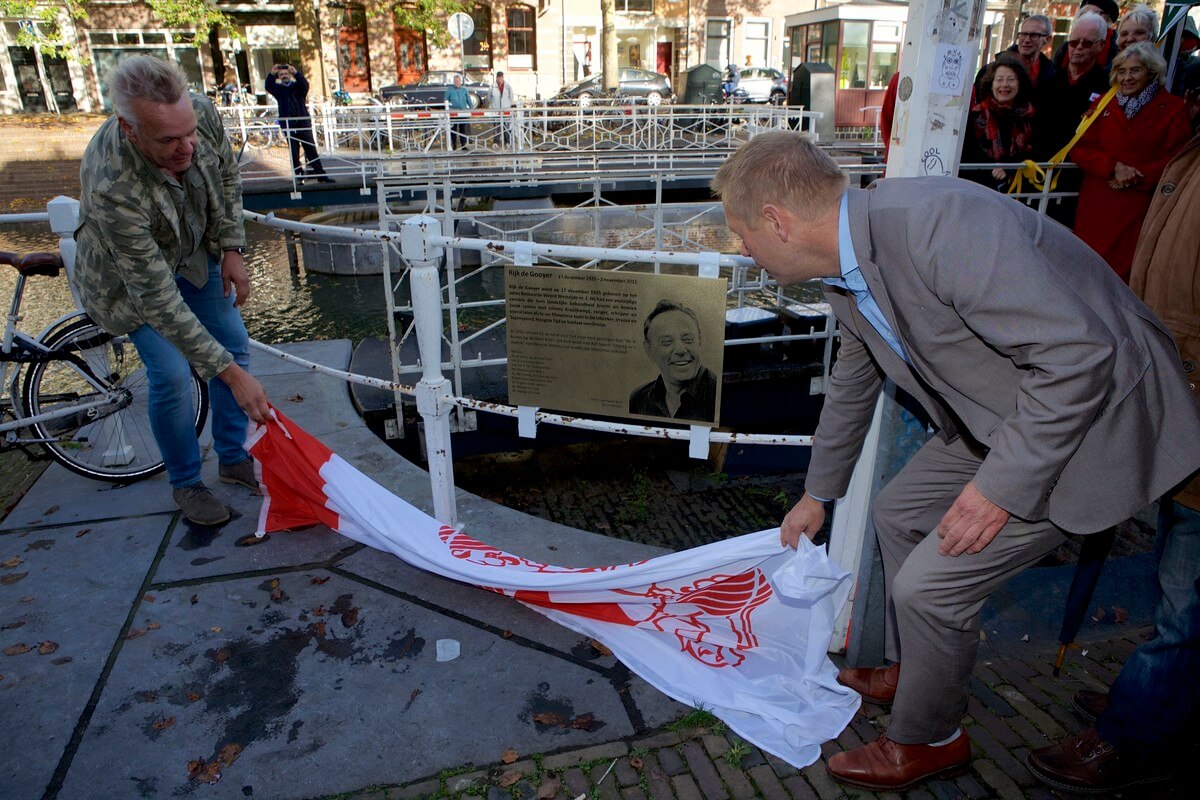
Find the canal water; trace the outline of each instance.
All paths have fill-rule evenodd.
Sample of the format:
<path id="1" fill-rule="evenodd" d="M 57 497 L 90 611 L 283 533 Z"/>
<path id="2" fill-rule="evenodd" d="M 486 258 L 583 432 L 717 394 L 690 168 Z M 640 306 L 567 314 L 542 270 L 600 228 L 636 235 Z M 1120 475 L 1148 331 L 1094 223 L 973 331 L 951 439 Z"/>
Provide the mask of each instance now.
<path id="1" fill-rule="evenodd" d="M 253 223 L 246 223 L 248 248 L 246 262 L 253 293 L 242 312 L 251 337 L 271 344 L 301 341 L 346 338 L 356 343 L 367 337 L 386 337 L 387 327 L 384 282 L 381 276 L 355 277 L 333 276 L 300 271 L 293 273 L 289 268 L 282 234 Z M 34 278 L 27 281 L 22 310 L 22 330 L 34 333 L 74 307 L 65 277 L 57 279 Z M 20 253 L 58 250 L 58 240 L 45 223 L 0 226 L 0 249 Z M 0 271 L 0 298 L 6 311 L 16 278 L 15 269 Z"/>

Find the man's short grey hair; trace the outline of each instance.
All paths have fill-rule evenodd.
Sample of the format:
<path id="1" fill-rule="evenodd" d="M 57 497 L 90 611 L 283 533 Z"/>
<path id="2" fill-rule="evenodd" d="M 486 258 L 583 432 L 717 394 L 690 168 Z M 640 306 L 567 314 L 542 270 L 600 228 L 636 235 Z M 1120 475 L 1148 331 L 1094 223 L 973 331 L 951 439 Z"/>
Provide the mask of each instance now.
<path id="1" fill-rule="evenodd" d="M 658 302 L 654 308 L 645 319 L 643 327 L 644 337 L 644 341 L 649 342 L 649 328 L 653 320 L 661 314 L 672 311 L 677 311 L 683 313 L 692 319 L 699 335 L 701 328 L 697 314 L 690 308 L 671 300 L 663 299 Z"/>
<path id="2" fill-rule="evenodd" d="M 1130 58 L 1137 58 L 1151 72 L 1152 80 L 1164 81 L 1167 70 L 1167 62 L 1153 43 L 1146 41 L 1140 41 L 1126 47 L 1113 60 L 1110 73 L 1110 83 L 1115 85 L 1118 79 L 1118 69 L 1124 65 Z"/>
<path id="3" fill-rule="evenodd" d="M 848 178 L 833 159 L 808 136 L 797 131 L 776 130 L 757 135 L 732 154 L 718 170 L 711 184 L 711 189 L 723 202 L 727 212 L 742 220 L 752 229 L 757 230 L 762 218 L 761 211 L 764 204 L 775 203 L 803 217 L 820 217 L 836 210 L 838 200 L 848 184 Z"/>
<path id="4" fill-rule="evenodd" d="M 178 64 L 154 56 L 137 55 L 123 59 L 114 71 L 107 76 L 107 81 L 111 103 L 117 114 L 136 129 L 138 121 L 133 112 L 134 102 L 139 99 L 160 104 L 175 104 L 187 91 L 187 77 Z"/>
<path id="5" fill-rule="evenodd" d="M 1033 14 L 1026 17 L 1025 22 L 1033 22 L 1041 26 L 1044 34 L 1049 35 L 1053 35 L 1053 24 L 1051 20 L 1047 15 L 1041 14 Z"/>
<path id="6" fill-rule="evenodd" d="M 1105 39 L 1108 35 L 1108 25 L 1103 16 L 1094 12 L 1089 11 L 1079 14 L 1073 21 L 1070 30 L 1073 39 L 1075 33 L 1081 28 L 1093 28 L 1095 31 L 1095 38 L 1100 39 Z"/>
<path id="7" fill-rule="evenodd" d="M 1159 27 L 1159 19 L 1156 11 L 1144 3 L 1140 3 L 1135 6 L 1122 17 L 1118 26 L 1118 30 L 1127 22 L 1143 25 L 1156 37 Z"/>

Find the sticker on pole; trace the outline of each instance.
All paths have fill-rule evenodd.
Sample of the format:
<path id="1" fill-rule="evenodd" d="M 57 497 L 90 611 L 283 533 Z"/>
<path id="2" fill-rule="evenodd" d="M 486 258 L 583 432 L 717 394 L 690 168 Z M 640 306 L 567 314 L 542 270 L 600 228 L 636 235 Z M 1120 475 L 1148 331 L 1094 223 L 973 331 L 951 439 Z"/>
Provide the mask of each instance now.
<path id="1" fill-rule="evenodd" d="M 459 41 L 463 41 L 474 33 L 475 28 L 475 24 L 472 18 L 469 14 L 462 12 L 457 12 L 449 17 L 448 22 L 448 31 L 452 38 Z"/>

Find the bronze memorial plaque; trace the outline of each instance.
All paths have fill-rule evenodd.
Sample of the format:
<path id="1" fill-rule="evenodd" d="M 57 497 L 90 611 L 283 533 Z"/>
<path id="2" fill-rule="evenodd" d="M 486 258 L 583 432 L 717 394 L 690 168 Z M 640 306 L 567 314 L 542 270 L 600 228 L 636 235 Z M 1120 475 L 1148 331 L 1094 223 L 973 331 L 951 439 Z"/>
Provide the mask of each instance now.
<path id="1" fill-rule="evenodd" d="M 506 271 L 507 341 L 509 364 L 509 403 L 559 411 L 671 421 L 690 424 L 718 424 L 723 353 L 726 280 L 697 277 L 544 267 L 509 266 Z"/>

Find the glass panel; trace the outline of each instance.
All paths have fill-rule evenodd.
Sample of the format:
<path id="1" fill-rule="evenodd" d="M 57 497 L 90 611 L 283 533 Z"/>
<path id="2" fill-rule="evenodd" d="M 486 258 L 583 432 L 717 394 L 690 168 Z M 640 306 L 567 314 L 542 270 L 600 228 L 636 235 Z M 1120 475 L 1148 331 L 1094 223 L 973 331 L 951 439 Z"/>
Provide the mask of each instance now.
<path id="1" fill-rule="evenodd" d="M 93 56 L 97 79 L 101 94 L 103 107 L 107 111 L 111 111 L 112 107 L 108 97 L 106 78 L 122 59 L 130 56 L 146 54 L 168 59 L 168 54 L 166 48 L 123 48 L 119 49 L 102 49 L 94 51 Z"/>
<path id="2" fill-rule="evenodd" d="M 89 41 L 94 45 L 110 45 L 115 44 L 115 34 L 111 32 L 93 32 L 89 34 Z"/>
<path id="3" fill-rule="evenodd" d="M 174 47 L 174 56 L 187 77 L 189 87 L 194 91 L 204 93 L 204 76 L 201 68 L 198 49 L 191 47 L 178 47 Z M 266 90 L 260 87 L 261 92 Z"/>
<path id="4" fill-rule="evenodd" d="M 147 44 L 165 44 L 167 40 L 166 33 L 152 33 L 148 32 L 142 34 L 143 42 Z"/>
<path id="5" fill-rule="evenodd" d="M 821 51 L 820 59 L 810 59 L 813 60 L 818 60 L 836 69 L 837 64 L 838 36 L 839 26 L 837 21 L 831 21 L 823 24 L 822 28 Z"/>
<path id="6" fill-rule="evenodd" d="M 136 45 L 141 43 L 140 34 L 127 32 L 118 32 L 116 35 L 116 39 L 117 43 L 126 45 L 131 44 Z"/>
<path id="7" fill-rule="evenodd" d="M 872 47 L 871 75 L 870 88 L 875 89 L 885 89 L 892 76 L 897 69 L 899 54 L 899 43 L 885 43 L 875 42 Z"/>
<path id="8" fill-rule="evenodd" d="M 846 21 L 844 25 L 844 35 L 840 66 L 838 68 L 838 88 L 867 88 L 868 47 L 870 23 Z"/>
<path id="9" fill-rule="evenodd" d="M 729 47 L 730 23 L 725 20 L 708 20 L 706 26 L 705 63 L 719 70 L 723 70 L 729 64 L 730 54 Z"/>
<path id="10" fill-rule="evenodd" d="M 8 50 L 14 72 L 23 110 L 27 112 L 43 112 L 48 110 L 42 86 L 38 74 L 33 48 L 10 46 Z"/>
<path id="11" fill-rule="evenodd" d="M 469 12 L 475 24 L 475 29 L 471 36 L 463 42 L 464 67 L 474 69 L 491 69 L 491 9 L 476 4 Z"/>
<path id="12" fill-rule="evenodd" d="M 616 0 L 615 6 L 615 10 L 619 11 L 640 12 L 652 12 L 654 0 Z"/>

